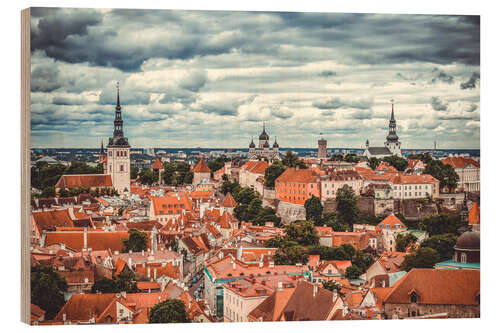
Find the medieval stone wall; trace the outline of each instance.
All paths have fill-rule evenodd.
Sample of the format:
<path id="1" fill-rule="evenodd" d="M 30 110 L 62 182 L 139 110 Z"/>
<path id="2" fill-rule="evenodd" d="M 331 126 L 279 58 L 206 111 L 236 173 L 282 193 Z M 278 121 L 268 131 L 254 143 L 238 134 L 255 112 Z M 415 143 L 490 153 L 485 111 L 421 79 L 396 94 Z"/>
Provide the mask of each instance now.
<path id="1" fill-rule="evenodd" d="M 384 303 L 384 311 L 388 319 L 392 319 L 395 313 L 400 318 L 408 318 L 432 314 L 447 313 L 449 318 L 480 318 L 480 305 L 463 305 L 429 304 L 406 303 Z"/>
<path id="2" fill-rule="evenodd" d="M 278 205 L 277 211 L 277 215 L 282 219 L 282 224 L 289 224 L 296 220 L 306 220 L 306 214 L 305 209 L 303 205 L 292 204 L 284 201 L 280 201 Z"/>

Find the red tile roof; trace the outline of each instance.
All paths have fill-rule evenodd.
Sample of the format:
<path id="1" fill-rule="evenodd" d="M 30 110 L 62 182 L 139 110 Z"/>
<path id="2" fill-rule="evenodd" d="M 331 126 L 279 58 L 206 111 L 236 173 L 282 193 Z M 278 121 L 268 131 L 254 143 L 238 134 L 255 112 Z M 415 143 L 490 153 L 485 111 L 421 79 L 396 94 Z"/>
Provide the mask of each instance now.
<path id="1" fill-rule="evenodd" d="M 428 174 L 419 174 L 421 175 L 413 174 L 404 175 L 402 174 L 397 174 L 397 176 L 393 178 L 393 183 L 396 184 L 426 184 L 439 183 L 439 180 Z"/>
<path id="2" fill-rule="evenodd" d="M 378 227 L 382 229 L 386 229 L 388 225 L 389 226 L 391 230 L 392 229 L 396 228 L 397 223 L 398 224 L 400 228 L 406 228 L 406 225 L 394 215 L 390 215 L 388 216 L 378 224 Z"/>
<path id="3" fill-rule="evenodd" d="M 198 173 L 210 173 L 211 171 L 210 169 L 203 159 L 201 159 L 198 163 L 193 170 L 193 172 Z"/>
<path id="4" fill-rule="evenodd" d="M 153 206 L 155 215 L 176 215 L 181 214 L 183 209 L 187 211 L 192 210 L 192 204 L 190 199 L 185 195 L 174 196 L 170 196 L 158 197 L 151 197 L 151 203 Z M 183 207 L 180 206 L 183 205 Z M 171 213 L 168 212 L 171 211 Z"/>
<path id="5" fill-rule="evenodd" d="M 418 295 L 418 299 L 417 303 L 424 304 L 437 304 L 474 305 L 478 304 L 477 297 L 480 292 L 480 274 L 479 270 L 471 270 L 463 269 L 459 270 L 447 269 L 412 269 L 409 273 L 402 277 L 392 288 L 393 289 L 385 298 L 384 303 L 410 303 L 410 295 L 413 291 Z"/>
<path id="6" fill-rule="evenodd" d="M 470 165 L 479 168 L 480 166 L 479 162 L 476 161 L 470 158 L 460 157 L 446 157 L 442 162 L 451 166 L 454 168 L 464 168 Z"/>
<path id="7" fill-rule="evenodd" d="M 54 187 L 59 188 L 84 187 L 113 187 L 111 175 L 103 174 L 87 174 L 85 175 L 62 175 Z"/>
<path id="8" fill-rule="evenodd" d="M 120 251 L 125 248 L 121 239 L 128 239 L 130 233 L 126 232 L 98 231 L 87 231 L 87 248 L 97 251 L 110 249 L 112 251 Z M 44 246 L 49 246 L 53 244 L 63 243 L 68 247 L 78 252 L 82 250 L 84 246 L 84 232 L 47 232 Z M 150 241 L 149 232 L 145 232 L 148 234 L 148 248 L 151 248 Z"/>
<path id="9" fill-rule="evenodd" d="M 283 182 L 306 183 L 316 183 L 319 179 L 317 174 L 313 170 L 309 169 L 303 169 L 287 168 L 276 180 L 276 182 Z"/>
<path id="10" fill-rule="evenodd" d="M 468 220 L 469 224 L 479 224 L 480 222 L 480 207 L 477 202 L 474 202 L 469 212 L 469 216 Z"/>
<path id="11" fill-rule="evenodd" d="M 61 210 L 55 210 L 39 212 L 33 212 L 32 214 L 35 223 L 40 233 L 44 230 L 51 231 L 55 230 L 59 227 L 74 227 L 74 223 L 69 214 L 68 208 Z"/>
<path id="12" fill-rule="evenodd" d="M 164 168 L 164 167 L 160 160 L 158 159 L 156 159 L 151 168 L 155 170 L 161 170 L 159 169 L 163 170 Z"/>
<path id="13" fill-rule="evenodd" d="M 237 204 L 235 200 L 231 194 L 232 193 L 228 192 L 225 197 L 223 201 L 222 202 L 222 206 L 224 207 L 228 207 L 232 208 L 237 206 Z"/>

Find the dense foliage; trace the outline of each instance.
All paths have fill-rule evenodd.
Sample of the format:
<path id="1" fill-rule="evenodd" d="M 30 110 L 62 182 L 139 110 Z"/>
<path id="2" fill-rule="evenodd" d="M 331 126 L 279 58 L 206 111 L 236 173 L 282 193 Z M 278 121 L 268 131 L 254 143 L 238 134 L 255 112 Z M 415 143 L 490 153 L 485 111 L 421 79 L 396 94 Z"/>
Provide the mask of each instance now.
<path id="1" fill-rule="evenodd" d="M 164 163 L 164 169 L 162 175 L 165 184 L 171 186 L 177 186 L 185 184 L 191 184 L 193 179 L 193 173 L 188 164 L 183 162 L 170 162 L 168 163 Z"/>
<path id="2" fill-rule="evenodd" d="M 306 213 L 306 219 L 309 220 L 313 221 L 315 225 L 321 225 L 322 221 L 323 207 L 319 198 L 313 195 L 312 196 L 312 197 L 306 200 L 304 206 Z"/>
<path id="3" fill-rule="evenodd" d="M 407 251 L 406 250 L 406 249 L 410 243 L 414 243 L 417 241 L 417 237 L 410 233 L 402 234 L 403 233 L 398 233 L 395 240 L 396 244 L 396 251 L 403 252 Z"/>
<path id="4" fill-rule="evenodd" d="M 456 243 L 457 237 L 455 234 L 449 233 L 444 234 L 436 235 L 430 237 L 422 242 L 421 246 L 431 248 L 435 250 L 439 253 L 440 257 L 440 261 L 448 260 L 452 258 L 454 254 L 454 247 Z"/>
<path id="5" fill-rule="evenodd" d="M 151 310 L 149 314 L 149 323 L 189 323 L 190 321 L 188 315 L 186 311 L 185 304 L 181 300 L 175 299 L 168 299 L 164 301 L 155 305 Z"/>
<path id="6" fill-rule="evenodd" d="M 434 216 L 425 217 L 418 225 L 420 230 L 424 230 L 428 232 L 429 236 L 451 233 L 451 234 L 458 235 L 458 230 L 463 224 L 460 218 L 460 216 L 456 215 L 439 214 Z"/>
<path id="7" fill-rule="evenodd" d="M 128 233 L 129 233 L 129 238 L 127 239 L 122 239 L 122 243 L 123 243 L 125 247 L 122 251 L 123 252 L 130 252 L 128 251 L 136 252 L 140 252 L 144 250 L 147 250 L 147 242 L 148 244 L 147 234 L 136 229 L 130 229 Z"/>
<path id="8" fill-rule="evenodd" d="M 439 180 L 440 184 L 439 184 L 441 189 L 447 188 L 449 190 L 456 187 L 459 179 L 459 176 L 451 166 L 447 164 L 443 164 L 441 160 L 432 160 L 428 161 L 424 170 L 424 173 L 432 175 L 435 178 Z"/>
<path id="9" fill-rule="evenodd" d="M 360 213 L 357 204 L 357 198 L 353 189 L 349 185 L 345 185 L 337 191 L 336 203 L 337 201 L 337 219 L 343 223 L 352 226 L 358 218 Z"/>
<path id="10" fill-rule="evenodd" d="M 137 285 L 135 281 L 135 275 L 128 270 L 123 270 L 118 276 L 111 279 L 104 277 L 95 281 L 94 285 L 92 287 L 91 292 L 94 293 L 100 292 L 101 293 L 117 293 L 123 291 L 130 293 L 135 293 L 139 292 Z"/>
<path id="11" fill-rule="evenodd" d="M 59 275 L 52 267 L 38 265 L 31 268 L 31 275 L 30 279 L 31 287 L 31 303 L 37 305 L 42 309 L 46 311 L 45 318 L 48 319 L 53 319 L 65 302 L 64 297 L 64 293 L 67 289 L 67 284 L 64 278 Z"/>
<path id="12" fill-rule="evenodd" d="M 301 169 L 306 169 L 307 167 L 304 162 L 300 159 L 299 159 L 298 155 L 289 150 L 282 159 L 282 163 L 285 167 L 294 168 L 298 166 Z"/>
<path id="13" fill-rule="evenodd" d="M 419 247 L 416 251 L 410 254 L 406 255 L 401 267 L 401 269 L 407 272 L 413 268 L 433 268 L 436 263 L 440 261 L 440 256 L 438 252 L 432 248 L 424 247 Z"/>
<path id="14" fill-rule="evenodd" d="M 274 188 L 275 186 L 275 180 L 284 172 L 286 168 L 285 167 L 281 161 L 275 161 L 273 164 L 268 167 L 265 171 L 265 186 L 269 188 Z"/>
<path id="15" fill-rule="evenodd" d="M 151 185 L 158 182 L 159 178 L 158 177 L 158 173 L 150 169 L 143 168 L 139 173 L 138 176 L 138 181 L 140 184 L 147 185 Z"/>

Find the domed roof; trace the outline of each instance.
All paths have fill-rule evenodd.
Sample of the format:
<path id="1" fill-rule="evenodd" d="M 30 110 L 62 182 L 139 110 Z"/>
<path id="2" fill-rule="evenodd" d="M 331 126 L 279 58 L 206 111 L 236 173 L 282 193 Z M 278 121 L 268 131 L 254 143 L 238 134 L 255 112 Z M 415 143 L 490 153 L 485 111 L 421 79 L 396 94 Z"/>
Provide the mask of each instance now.
<path id="1" fill-rule="evenodd" d="M 250 144 L 249 143 L 249 148 L 255 148 L 255 145 L 253 141 L 253 137 L 252 140 Z"/>
<path id="2" fill-rule="evenodd" d="M 398 141 L 399 137 L 398 136 L 396 133 L 389 133 L 387 137 L 386 138 L 387 141 L 392 142 Z"/>
<path id="3" fill-rule="evenodd" d="M 273 145 L 273 148 L 279 148 L 279 146 L 277 142 L 275 141 Z"/>
<path id="4" fill-rule="evenodd" d="M 263 146 L 265 148 L 269 148 L 270 146 L 268 141 L 266 141 Z"/>
<path id="5" fill-rule="evenodd" d="M 259 137 L 259 140 L 269 140 L 269 135 L 266 133 L 265 128 L 265 123 L 263 123 L 263 130 Z"/>
<path id="6" fill-rule="evenodd" d="M 456 242 L 455 248 L 466 249 L 479 249 L 480 247 L 480 235 L 478 232 L 469 231 L 465 232 L 459 237 Z"/>

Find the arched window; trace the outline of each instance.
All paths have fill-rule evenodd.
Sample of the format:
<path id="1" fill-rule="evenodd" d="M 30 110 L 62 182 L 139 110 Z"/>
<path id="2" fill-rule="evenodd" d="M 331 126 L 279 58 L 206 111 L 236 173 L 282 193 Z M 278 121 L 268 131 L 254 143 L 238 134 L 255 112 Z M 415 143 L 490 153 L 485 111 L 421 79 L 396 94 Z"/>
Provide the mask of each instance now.
<path id="1" fill-rule="evenodd" d="M 461 261 L 462 263 L 466 263 L 467 261 L 467 254 L 465 253 L 461 253 Z"/>

